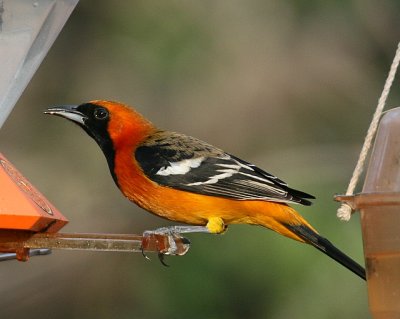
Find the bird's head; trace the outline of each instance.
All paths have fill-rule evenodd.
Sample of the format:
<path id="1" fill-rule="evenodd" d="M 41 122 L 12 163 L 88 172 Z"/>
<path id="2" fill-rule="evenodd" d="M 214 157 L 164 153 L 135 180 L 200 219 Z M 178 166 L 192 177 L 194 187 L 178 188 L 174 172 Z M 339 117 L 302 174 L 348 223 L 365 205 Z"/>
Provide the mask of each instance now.
<path id="1" fill-rule="evenodd" d="M 49 108 L 43 113 L 58 116 L 65 118 L 77 124 L 85 130 L 99 144 L 103 151 L 110 147 L 115 148 L 139 141 L 154 130 L 154 126 L 136 111 L 124 104 L 116 102 L 100 100 L 96 100 L 78 105 L 66 105 Z"/>

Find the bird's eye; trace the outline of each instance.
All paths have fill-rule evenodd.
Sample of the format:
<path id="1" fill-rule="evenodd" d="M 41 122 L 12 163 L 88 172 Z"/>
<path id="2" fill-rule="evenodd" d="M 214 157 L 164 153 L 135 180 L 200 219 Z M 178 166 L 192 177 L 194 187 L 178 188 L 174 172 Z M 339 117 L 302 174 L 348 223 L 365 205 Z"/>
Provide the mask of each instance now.
<path id="1" fill-rule="evenodd" d="M 99 120 L 104 120 L 108 118 L 109 114 L 109 112 L 104 108 L 96 108 L 93 113 L 95 118 Z"/>

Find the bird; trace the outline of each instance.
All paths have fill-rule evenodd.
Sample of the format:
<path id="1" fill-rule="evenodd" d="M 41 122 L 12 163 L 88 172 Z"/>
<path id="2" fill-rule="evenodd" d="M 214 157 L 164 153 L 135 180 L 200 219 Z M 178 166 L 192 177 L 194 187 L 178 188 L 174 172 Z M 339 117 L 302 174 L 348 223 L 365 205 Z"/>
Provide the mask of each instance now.
<path id="1" fill-rule="evenodd" d="M 311 245 L 347 268 L 362 279 L 366 280 L 365 269 L 337 248 L 327 239 L 319 234 L 316 229 L 290 205 L 295 204 L 309 206 L 316 197 L 290 187 L 284 181 L 260 168 L 202 140 L 180 133 L 160 129 L 129 105 L 107 100 L 94 100 L 77 105 L 65 105 L 48 108 L 44 113 L 61 117 L 73 122 L 79 126 L 96 141 L 106 158 L 113 180 L 124 196 L 148 212 L 171 221 L 182 223 L 187 225 L 159 228 L 166 233 L 175 233 L 202 232 L 216 234 L 224 233 L 229 225 L 234 224 L 259 225 L 299 242 Z"/>

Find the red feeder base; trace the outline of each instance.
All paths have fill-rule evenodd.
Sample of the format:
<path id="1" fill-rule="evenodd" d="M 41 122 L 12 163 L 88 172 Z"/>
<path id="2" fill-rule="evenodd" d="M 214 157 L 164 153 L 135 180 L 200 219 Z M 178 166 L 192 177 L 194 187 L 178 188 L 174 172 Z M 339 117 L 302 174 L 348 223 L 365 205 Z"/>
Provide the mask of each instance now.
<path id="1" fill-rule="evenodd" d="M 11 163 L 0 153 L 0 229 L 8 229 L 29 231 L 36 232 L 56 232 L 62 228 L 68 221 L 27 179 L 23 177 Z"/>

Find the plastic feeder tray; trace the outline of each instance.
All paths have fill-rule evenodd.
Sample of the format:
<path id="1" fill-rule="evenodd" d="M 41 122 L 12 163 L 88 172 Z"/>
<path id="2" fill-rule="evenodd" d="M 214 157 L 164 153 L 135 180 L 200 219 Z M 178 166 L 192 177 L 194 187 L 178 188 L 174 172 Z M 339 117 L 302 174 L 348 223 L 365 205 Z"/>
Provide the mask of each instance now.
<path id="1" fill-rule="evenodd" d="M 62 228 L 68 221 L 40 192 L 33 187 L 31 183 L 27 181 L 7 159 L 0 153 L 0 229 L 7 229 L 28 231 L 37 232 L 56 232 Z"/>

